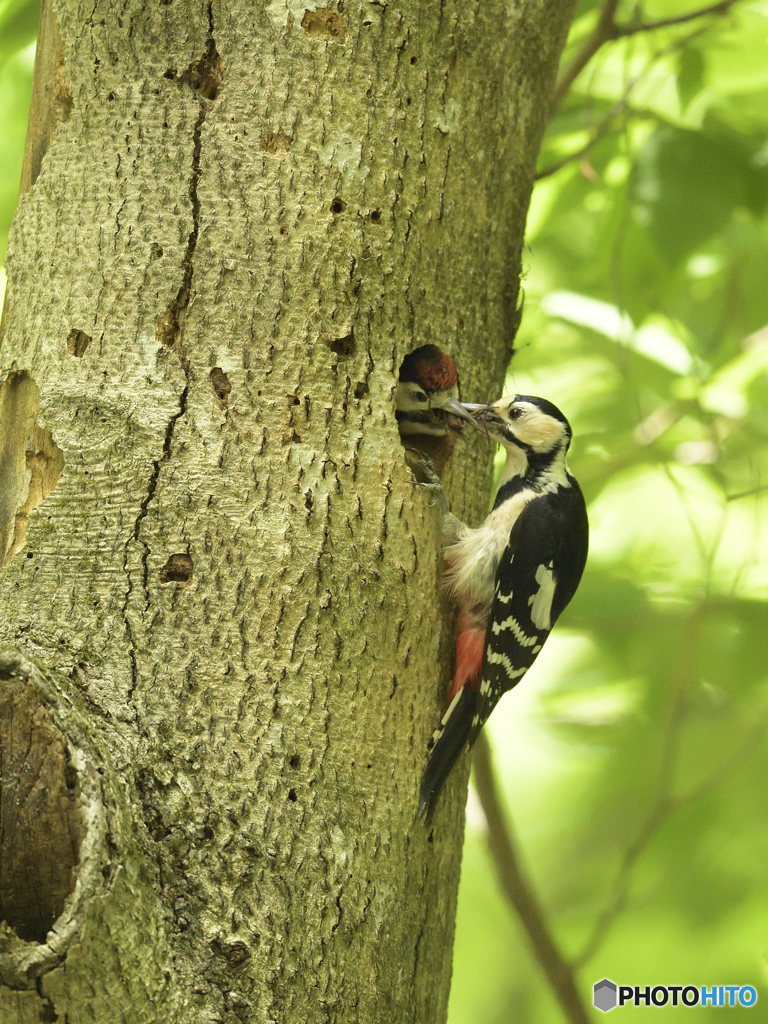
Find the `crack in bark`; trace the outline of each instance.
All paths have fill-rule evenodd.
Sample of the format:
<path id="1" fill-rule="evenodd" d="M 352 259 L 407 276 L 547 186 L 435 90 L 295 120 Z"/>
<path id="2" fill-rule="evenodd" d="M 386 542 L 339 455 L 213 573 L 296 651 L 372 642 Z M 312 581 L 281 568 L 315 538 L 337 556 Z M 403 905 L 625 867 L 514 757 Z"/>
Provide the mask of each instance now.
<path id="1" fill-rule="evenodd" d="M 182 263 L 183 275 L 177 295 L 157 321 L 157 335 L 160 342 L 178 356 L 185 378 L 185 385 L 180 395 L 178 409 L 170 418 L 166 427 L 161 455 L 153 463 L 145 495 L 141 502 L 132 533 L 125 545 L 124 568 L 128 581 L 128 585 L 122 611 L 126 629 L 131 667 L 131 683 L 128 695 L 130 699 L 138 679 L 135 638 L 127 612 L 134 585 L 128 567 L 128 550 L 131 540 L 142 545 L 142 581 L 146 609 L 149 605 L 148 569 L 149 545 L 140 538 L 141 527 L 156 493 L 162 465 L 170 460 L 176 424 L 186 414 L 191 380 L 191 372 L 184 339 L 186 314 L 191 297 L 195 253 L 200 229 L 200 204 L 198 190 L 201 169 L 202 131 L 211 102 L 217 97 L 221 83 L 222 63 L 216 47 L 212 3 L 207 4 L 208 26 L 205 55 L 189 67 L 180 78 L 181 82 L 194 90 L 199 96 L 199 110 L 193 132 L 192 165 L 189 187 L 189 197 L 192 213 L 192 225 Z"/>

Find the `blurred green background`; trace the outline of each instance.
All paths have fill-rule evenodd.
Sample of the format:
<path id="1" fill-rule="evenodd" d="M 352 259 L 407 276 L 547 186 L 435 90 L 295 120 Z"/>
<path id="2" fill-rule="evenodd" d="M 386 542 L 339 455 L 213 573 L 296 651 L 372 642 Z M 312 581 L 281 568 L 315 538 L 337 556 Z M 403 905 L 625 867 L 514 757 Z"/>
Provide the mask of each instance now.
<path id="1" fill-rule="evenodd" d="M 590 1005 L 592 983 L 606 976 L 621 984 L 753 984 L 762 995 L 749 1019 L 768 1022 L 768 488 L 768 365 L 768 0 L 735 3 L 725 14 L 626 37 L 602 46 L 558 108 L 547 132 L 530 213 L 525 264 L 525 313 L 507 390 L 545 395 L 564 409 L 576 431 L 570 463 L 589 500 L 593 544 L 583 585 L 525 682 L 502 702 L 489 725 L 498 771 L 522 855 L 562 952 L 578 963 L 579 987 Z M 478 799 L 470 791 L 449 1024 L 546 1024 L 564 1019 L 496 882 Z M 0 259 L 16 201 L 32 77 L 36 5 L 20 0 L 0 0 Z M 620 3 L 621 24 L 669 18 L 697 8 L 689 2 Z M 564 66 L 595 27 L 600 5 L 584 1 L 573 24 Z M 666 1007 L 662 1019 L 709 1020 L 723 1009 Z M 626 1018 L 651 1012 L 624 1007 Z"/>

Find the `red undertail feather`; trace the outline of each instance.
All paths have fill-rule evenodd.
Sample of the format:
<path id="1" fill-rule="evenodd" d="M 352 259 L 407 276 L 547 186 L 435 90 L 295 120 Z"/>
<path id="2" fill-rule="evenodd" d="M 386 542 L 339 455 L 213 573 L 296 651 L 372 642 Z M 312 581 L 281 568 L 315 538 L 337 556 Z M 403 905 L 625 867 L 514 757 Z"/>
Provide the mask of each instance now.
<path id="1" fill-rule="evenodd" d="M 477 688 L 482 664 L 486 630 L 483 621 L 466 605 L 462 605 L 459 615 L 456 645 L 455 671 L 448 701 L 453 700 L 457 693 L 466 685 L 473 690 Z"/>

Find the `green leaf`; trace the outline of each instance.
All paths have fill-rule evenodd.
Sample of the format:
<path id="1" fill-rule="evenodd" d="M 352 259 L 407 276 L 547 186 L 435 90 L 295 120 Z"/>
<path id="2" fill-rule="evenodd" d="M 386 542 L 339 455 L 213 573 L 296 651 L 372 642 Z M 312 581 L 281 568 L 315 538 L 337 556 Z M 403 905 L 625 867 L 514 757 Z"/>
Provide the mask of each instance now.
<path id="1" fill-rule="evenodd" d="M 699 48 L 690 46 L 680 52 L 676 82 L 680 105 L 683 110 L 687 108 L 695 96 L 699 94 L 704 84 L 706 65 L 704 56 Z"/>
<path id="2" fill-rule="evenodd" d="M 764 206 L 767 189 L 766 172 L 750 163 L 750 155 L 742 141 L 726 138 L 724 132 L 706 134 L 662 126 L 647 141 L 638 155 L 635 194 L 637 216 L 645 223 L 660 251 L 673 265 L 725 226 L 733 210 L 742 205 L 759 213 Z"/>

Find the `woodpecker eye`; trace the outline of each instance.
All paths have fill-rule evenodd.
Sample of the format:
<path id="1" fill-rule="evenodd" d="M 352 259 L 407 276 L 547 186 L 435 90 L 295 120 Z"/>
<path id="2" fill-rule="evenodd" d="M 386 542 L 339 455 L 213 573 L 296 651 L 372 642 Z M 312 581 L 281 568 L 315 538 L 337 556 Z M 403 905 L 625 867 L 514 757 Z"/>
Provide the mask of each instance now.
<path id="1" fill-rule="evenodd" d="M 523 409 L 520 408 L 510 407 L 508 411 L 508 418 L 511 420 L 516 420 L 520 418 L 523 414 Z"/>
<path id="2" fill-rule="evenodd" d="M 428 402 L 428 396 L 422 391 L 416 391 L 414 394 L 414 398 L 419 402 Z"/>

